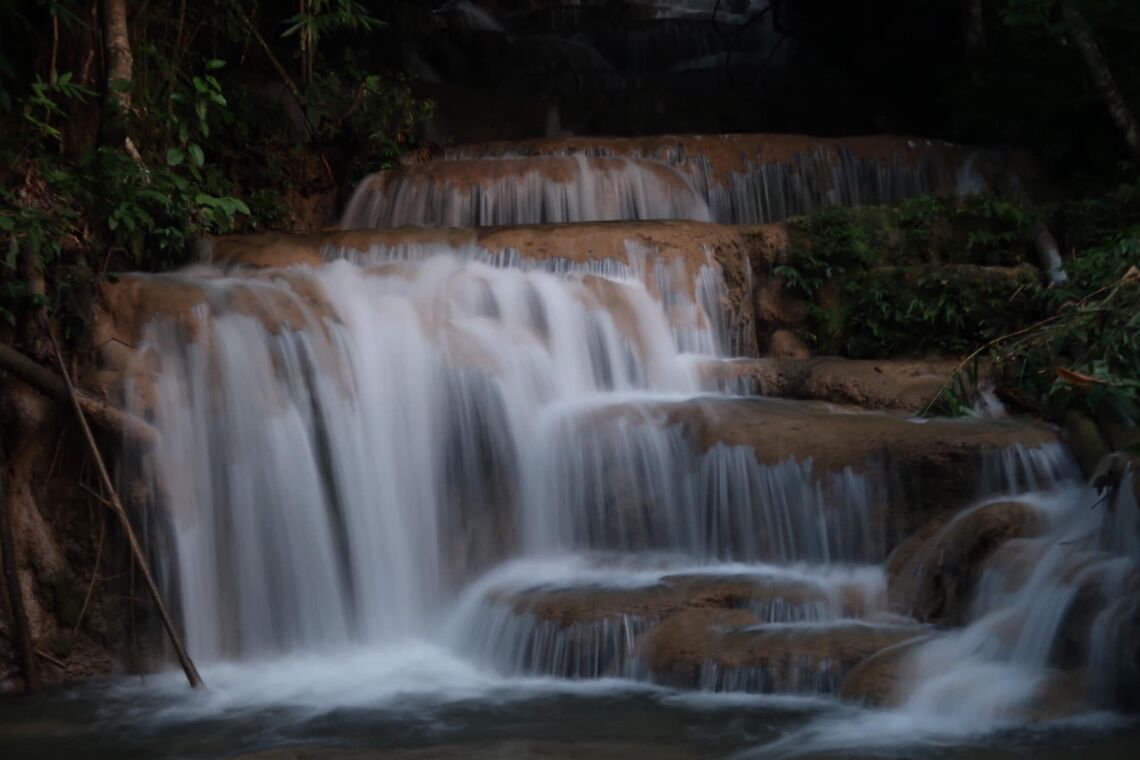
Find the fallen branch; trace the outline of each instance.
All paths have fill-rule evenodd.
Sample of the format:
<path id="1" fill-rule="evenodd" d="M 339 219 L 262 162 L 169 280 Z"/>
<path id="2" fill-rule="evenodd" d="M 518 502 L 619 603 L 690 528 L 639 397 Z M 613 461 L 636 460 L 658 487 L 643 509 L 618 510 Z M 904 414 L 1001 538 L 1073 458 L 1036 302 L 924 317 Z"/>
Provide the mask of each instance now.
<path id="1" fill-rule="evenodd" d="M 63 380 L 77 419 L 97 468 L 100 480 L 107 495 L 107 505 L 116 515 L 127 538 L 131 553 L 143 576 L 147 589 L 190 685 L 193 688 L 202 688 L 204 684 L 193 662 L 186 651 L 162 599 L 125 508 L 115 488 L 88 422 L 81 402 L 71 381 L 54 333 L 49 326 L 48 331 Z"/>
<path id="2" fill-rule="evenodd" d="M 87 417 L 99 428 L 115 435 L 126 438 L 135 443 L 151 446 L 158 442 L 159 435 L 152 426 L 135 416 L 124 412 L 105 402 L 76 389 L 75 398 Z M 0 342 L 0 368 L 44 394 L 64 404 L 71 403 L 67 384 L 64 379 L 7 345 Z"/>

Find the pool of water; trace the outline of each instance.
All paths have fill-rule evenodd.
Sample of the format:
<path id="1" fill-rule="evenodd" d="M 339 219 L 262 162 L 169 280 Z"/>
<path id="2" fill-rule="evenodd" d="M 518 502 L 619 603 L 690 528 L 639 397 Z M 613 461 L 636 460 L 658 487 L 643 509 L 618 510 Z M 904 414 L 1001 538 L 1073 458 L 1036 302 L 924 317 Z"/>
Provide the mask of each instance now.
<path id="1" fill-rule="evenodd" d="M 1053 723 L 967 723 L 953 718 L 894 711 L 857 709 L 828 699 L 683 692 L 622 680 L 576 681 L 498 676 L 433 647 L 411 645 L 383 652 L 365 650 L 204 668 L 208 691 L 190 692 L 178 673 L 108 680 L 26 698 L 10 697 L 0 701 L 0 744 L 5 758 L 257 758 L 261 760 L 298 760 L 336 758 L 722 758 L 1029 758 L 1098 760 L 1135 757 L 1140 738 L 1140 723 L 1121 716 L 1099 714 Z"/>

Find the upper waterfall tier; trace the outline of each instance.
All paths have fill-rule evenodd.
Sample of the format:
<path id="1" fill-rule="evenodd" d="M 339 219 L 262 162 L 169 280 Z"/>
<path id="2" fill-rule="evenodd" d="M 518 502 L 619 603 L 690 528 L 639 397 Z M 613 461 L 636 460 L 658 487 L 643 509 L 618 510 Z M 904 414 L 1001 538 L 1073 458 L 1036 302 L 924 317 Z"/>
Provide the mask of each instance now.
<path id="1" fill-rule="evenodd" d="M 404 224 L 464 226 L 625 219 L 706 219 L 739 224 L 777 221 L 824 207 L 888 204 L 921 195 L 977 192 L 986 187 L 986 178 L 1000 176 L 1013 185 L 1033 179 L 1034 166 L 1022 156 L 1004 156 L 939 142 L 898 137 L 816 138 L 791 135 L 711 135 L 638 138 L 565 138 L 455 146 L 447 150 L 443 158 L 373 175 L 359 185 L 341 220 L 344 228 L 390 227 Z"/>
<path id="2" fill-rule="evenodd" d="M 740 230 L 716 224 L 678 221 L 596 223 L 469 229 L 438 229 L 410 227 L 369 231 L 339 231 L 293 235 L 277 233 L 218 237 L 208 243 L 205 261 L 251 283 L 289 277 L 306 295 L 312 291 L 307 279 L 287 269 L 299 266 L 317 267 L 344 258 L 374 273 L 438 256 L 452 256 L 496 267 L 543 271 L 560 275 L 641 281 L 653 297 L 661 300 L 680 345 L 707 353 L 756 354 L 751 285 L 751 256 L 755 243 Z M 195 303 L 217 302 L 219 290 L 209 288 L 224 272 L 212 269 L 200 272 L 200 278 L 129 277 L 105 286 L 100 305 L 106 317 L 100 323 L 100 343 L 106 345 L 137 344 L 146 321 L 151 318 L 184 319 Z M 295 327 L 304 323 L 294 305 L 277 291 L 267 290 L 260 300 L 244 296 L 237 302 L 232 293 L 245 293 L 241 288 L 231 288 L 225 307 L 243 310 L 277 332 L 277 325 Z M 279 304 L 274 311 L 258 306 L 266 297 Z M 704 345 L 699 335 L 713 336 L 716 345 Z M 236 269 L 276 270 L 263 272 L 240 272 Z"/>
<path id="3" fill-rule="evenodd" d="M 423 163 L 400 170 L 373 175 L 358 186 L 342 217 L 343 228 L 370 228 L 406 225 L 443 226 L 508 225 L 591 221 L 669 219 L 712 220 L 707 205 L 682 174 L 665 164 L 620 158 L 587 158 L 581 155 L 498 159 L 491 161 L 458 159 Z"/>

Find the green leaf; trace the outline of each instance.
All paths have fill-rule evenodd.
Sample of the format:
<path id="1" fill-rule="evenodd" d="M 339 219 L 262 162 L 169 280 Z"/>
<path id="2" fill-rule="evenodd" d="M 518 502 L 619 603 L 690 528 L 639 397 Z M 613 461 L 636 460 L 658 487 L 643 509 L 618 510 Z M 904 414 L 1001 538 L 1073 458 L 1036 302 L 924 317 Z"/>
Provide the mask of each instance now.
<path id="1" fill-rule="evenodd" d="M 185 157 L 185 152 L 178 148 L 171 148 L 167 150 L 166 159 L 167 165 L 172 167 L 180 165 L 183 161 Z"/>
<path id="2" fill-rule="evenodd" d="M 190 144 L 188 149 L 192 163 L 196 166 L 200 167 L 204 165 L 205 158 L 203 150 L 196 144 Z"/>
<path id="3" fill-rule="evenodd" d="M 212 59 L 206 61 L 206 65 L 207 69 L 212 70 L 220 69 L 226 66 L 226 61 L 219 59 Z"/>

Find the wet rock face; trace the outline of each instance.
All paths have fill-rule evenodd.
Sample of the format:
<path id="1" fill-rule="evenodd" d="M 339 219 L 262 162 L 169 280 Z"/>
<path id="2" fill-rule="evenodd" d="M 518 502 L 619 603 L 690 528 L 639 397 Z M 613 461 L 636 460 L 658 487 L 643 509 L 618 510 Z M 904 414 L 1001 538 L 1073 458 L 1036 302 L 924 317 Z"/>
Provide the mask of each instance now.
<path id="1" fill-rule="evenodd" d="M 981 506 L 958 515 L 945 522 L 937 521 L 920 530 L 898 549 L 888 562 L 891 598 L 901 609 L 911 612 L 917 619 L 941 625 L 959 625 L 963 623 L 978 582 L 989 560 L 1007 541 L 1040 535 L 1047 525 L 1040 513 L 1025 504 L 1014 501 L 1002 501 Z"/>
<path id="2" fill-rule="evenodd" d="M 811 461 L 813 473 L 843 473 L 849 468 L 881 486 L 886 497 L 883 514 L 890 548 L 934 517 L 965 507 L 979 495 L 976 474 L 985 457 L 1020 445 L 1029 448 L 1056 444 L 1056 434 L 1044 427 L 1003 420 L 962 420 L 934 419 L 922 422 L 885 414 L 837 413 L 817 405 L 772 400 L 708 399 L 679 405 L 654 407 L 667 425 L 676 425 L 699 452 L 718 445 L 750 447 L 759 463 L 774 464 L 788 460 Z"/>
<path id="3" fill-rule="evenodd" d="M 834 693 L 843 674 L 866 658 L 885 648 L 919 635 L 922 630 L 912 626 L 882 626 L 853 621 L 818 625 L 748 626 L 742 615 L 734 611 L 691 611 L 669 619 L 648 634 L 639 647 L 639 655 L 658 681 L 673 686 L 687 688 L 703 687 L 715 690 L 770 691 L 809 693 Z"/>
<path id="4" fill-rule="evenodd" d="M 576 678 L 621 675 L 643 676 L 675 687 L 714 690 L 834 693 L 840 675 L 865 656 L 919 630 L 909 625 L 876 625 L 853 618 L 881 616 L 885 599 L 877 582 L 869 577 L 844 579 L 781 574 L 694 574 L 662 576 L 658 582 L 640 587 L 589 586 L 542 588 L 490 593 L 484 650 L 509 670 Z"/>
<path id="5" fill-rule="evenodd" d="M 871 706 L 886 707 L 898 706 L 904 696 L 897 687 L 904 677 L 907 661 L 919 646 L 930 639 L 930 634 L 920 634 L 885 648 L 871 655 L 854 666 L 842 680 L 838 694 L 843 700 Z"/>
<path id="6" fill-rule="evenodd" d="M 780 356 L 771 348 L 768 357 L 747 362 L 737 362 L 722 371 L 730 371 L 736 380 L 748 384 L 750 391 L 759 395 L 824 402 L 870 410 L 887 410 L 916 413 L 925 407 L 940 389 L 959 363 L 953 360 L 925 361 L 903 359 L 853 360 L 831 357 L 806 358 L 801 356 Z"/>

